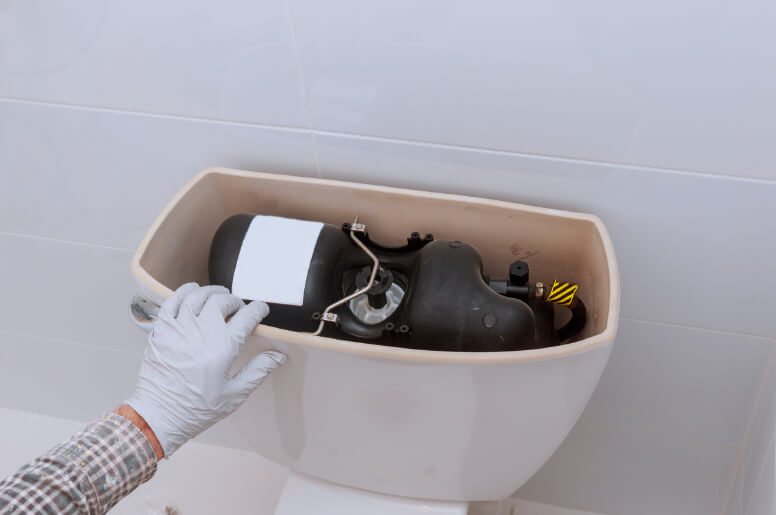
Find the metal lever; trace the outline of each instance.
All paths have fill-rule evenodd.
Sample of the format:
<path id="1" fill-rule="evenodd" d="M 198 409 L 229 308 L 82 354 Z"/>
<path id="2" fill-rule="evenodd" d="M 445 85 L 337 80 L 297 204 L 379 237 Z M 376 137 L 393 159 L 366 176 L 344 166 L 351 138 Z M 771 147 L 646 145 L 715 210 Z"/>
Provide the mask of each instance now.
<path id="1" fill-rule="evenodd" d="M 330 311 L 367 292 L 374 286 L 380 263 L 378 259 L 371 250 L 369 250 L 363 242 L 355 236 L 356 232 L 366 233 L 366 225 L 358 223 L 358 217 L 357 215 L 350 228 L 350 238 L 371 258 L 373 265 L 369 280 L 364 287 L 345 297 L 327 306 L 321 316 L 318 328 L 312 335 L 320 335 L 326 322 L 336 322 L 338 318 L 336 314 Z"/>
<path id="2" fill-rule="evenodd" d="M 139 295 L 134 295 L 130 301 L 129 310 L 130 319 L 134 324 L 146 333 L 152 332 L 155 325 L 160 307 L 146 297 Z"/>

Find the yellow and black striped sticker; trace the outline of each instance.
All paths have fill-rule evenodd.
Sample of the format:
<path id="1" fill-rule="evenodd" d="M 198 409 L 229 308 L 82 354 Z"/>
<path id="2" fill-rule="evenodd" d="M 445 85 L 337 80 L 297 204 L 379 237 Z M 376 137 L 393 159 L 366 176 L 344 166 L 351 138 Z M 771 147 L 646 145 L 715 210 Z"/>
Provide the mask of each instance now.
<path id="1" fill-rule="evenodd" d="M 566 282 L 560 283 L 556 280 L 555 280 L 547 297 L 548 302 L 554 303 L 566 306 L 570 305 L 578 288 L 578 285 Z"/>

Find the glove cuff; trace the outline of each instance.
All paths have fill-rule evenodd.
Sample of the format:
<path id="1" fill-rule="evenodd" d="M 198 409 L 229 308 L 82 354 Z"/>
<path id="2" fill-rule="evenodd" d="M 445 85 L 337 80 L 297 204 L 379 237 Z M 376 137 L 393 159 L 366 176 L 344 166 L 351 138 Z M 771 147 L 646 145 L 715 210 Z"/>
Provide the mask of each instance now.
<path id="1" fill-rule="evenodd" d="M 128 405 L 144 419 L 159 442 L 164 452 L 164 458 L 169 458 L 188 438 L 175 428 L 164 415 L 164 410 L 154 402 L 146 397 L 136 393 L 123 403 Z"/>

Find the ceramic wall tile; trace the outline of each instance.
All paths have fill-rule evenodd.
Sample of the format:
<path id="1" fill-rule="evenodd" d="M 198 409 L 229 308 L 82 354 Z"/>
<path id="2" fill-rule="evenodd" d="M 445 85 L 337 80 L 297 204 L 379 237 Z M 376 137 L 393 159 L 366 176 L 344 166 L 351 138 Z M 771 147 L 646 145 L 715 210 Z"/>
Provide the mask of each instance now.
<path id="1" fill-rule="evenodd" d="M 3 265 L 0 269 L 0 283 L 6 293 L 0 297 L 0 331 L 22 335 L 47 338 L 91 345 L 98 348 L 115 349 L 138 355 L 142 353 L 147 336 L 130 322 L 128 309 L 131 295 L 136 293 L 135 283 L 129 270 L 131 255 L 129 251 L 0 234 L 0 246 L 3 250 Z M 41 360 L 56 365 L 48 355 L 43 354 Z M 55 384 L 44 381 L 41 385 Z"/>
<path id="2" fill-rule="evenodd" d="M 87 422 L 106 412 L 114 410 L 133 393 L 140 362 L 140 355 L 62 341 L 0 332 L 0 347 L 2 354 L 0 361 L 0 407 L 49 415 Z M 71 435 L 61 434 L 62 439 Z"/>
<path id="3" fill-rule="evenodd" d="M 543 468 L 516 493 L 517 497 L 537 502 L 564 506 L 611 515 L 648 515 L 674 513 L 685 515 L 705 515 L 722 513 L 729 486 L 732 480 L 738 449 L 727 447 L 706 445 L 645 433 L 618 432 L 607 426 L 606 422 L 584 415 L 569 437 Z"/>
<path id="4" fill-rule="evenodd" d="M 309 131 L 272 129 L 241 125 L 112 112 L 0 100 L 0 174 L 4 183 L 0 191 L 0 231 L 20 233 L 134 249 L 161 210 L 180 188 L 200 170 L 210 166 L 222 166 L 298 175 L 318 175 Z"/>
<path id="5" fill-rule="evenodd" d="M 3 51 L 0 55 L 0 96 L 99 107 L 276 125 L 306 127 L 308 118 L 286 6 L 282 0 L 263 0 L 248 2 L 229 0 L 215 4 L 177 0 L 161 3 L 144 0 L 117 3 L 98 0 L 80 0 L 54 5 L 38 0 L 15 2 L 11 0 L 0 5 L 0 32 Z"/>
<path id="6" fill-rule="evenodd" d="M 431 1 L 420 4 L 406 0 L 394 2 L 289 0 L 315 129 L 546 155 L 776 179 L 776 158 L 770 150 L 770 136 L 776 129 L 776 108 L 771 93 L 776 86 L 776 71 L 761 64 L 774 59 L 776 9 L 770 4 L 755 0 L 710 3 L 699 0 L 628 3 L 604 0 L 574 4 L 563 2 Z"/>
<path id="7" fill-rule="evenodd" d="M 587 409 L 587 416 L 597 419 L 599 423 L 613 430 L 660 435 L 697 444 L 720 445 L 741 448 L 744 444 L 751 416 L 773 345 L 770 340 L 740 335 L 622 319 L 611 357 L 600 383 Z"/>

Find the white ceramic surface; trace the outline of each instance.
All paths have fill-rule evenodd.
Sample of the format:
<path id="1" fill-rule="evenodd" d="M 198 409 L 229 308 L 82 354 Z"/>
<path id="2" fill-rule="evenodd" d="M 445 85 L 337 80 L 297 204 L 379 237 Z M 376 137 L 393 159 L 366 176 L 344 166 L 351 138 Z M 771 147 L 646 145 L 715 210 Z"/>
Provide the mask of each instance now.
<path id="1" fill-rule="evenodd" d="M 348 200 L 350 209 L 369 211 L 374 218 L 389 209 L 412 210 L 413 201 L 425 214 L 426 223 L 450 230 L 451 218 L 462 240 L 479 241 L 493 252 L 510 252 L 494 234 L 481 231 L 484 221 L 509 227 L 531 220 L 535 223 L 555 223 L 558 234 L 582 220 L 593 229 L 576 255 L 580 260 L 590 244 L 609 265 L 595 264 L 602 291 L 589 293 L 599 304 L 590 304 L 587 311 L 605 314 L 596 323 L 602 332 L 563 347 L 504 353 L 451 353 L 413 350 L 333 340 L 261 326 L 246 346 L 249 355 L 270 347 L 288 354 L 289 360 L 229 420 L 257 452 L 300 473 L 348 486 L 399 496 L 455 501 L 490 500 L 506 497 L 533 474 L 565 438 L 592 394 L 610 353 L 618 316 L 618 279 L 613 253 L 604 229 L 595 217 L 467 198 L 298 178 L 215 169 L 198 174 L 166 207 L 141 244 L 132 265 L 133 272 L 147 288 L 163 296 L 171 292 L 165 283 L 190 280 L 205 267 L 209 239 L 198 234 L 190 213 L 195 213 L 214 231 L 220 221 L 201 217 L 240 211 L 240 205 L 264 199 L 271 215 L 280 205 L 287 216 L 299 216 L 295 210 L 305 210 L 307 217 L 328 221 L 343 207 L 324 202 Z M 391 232 L 400 217 L 382 218 L 375 231 Z M 311 206 L 322 206 L 319 214 L 310 211 Z M 550 249 L 554 243 L 550 238 L 542 243 Z"/>
<path id="2" fill-rule="evenodd" d="M 600 346 L 586 352 L 553 359 L 501 364 L 410 362 L 338 352 L 261 337 L 248 350 L 250 354 L 272 347 L 289 355 L 289 362 L 228 421 L 258 453 L 302 473 L 345 485 L 395 495 L 444 500 L 493 500 L 508 496 L 537 471 L 568 434 L 588 400 L 605 365 L 611 345 Z"/>
<path id="3" fill-rule="evenodd" d="M 0 190 L 0 230 L 130 249 L 134 249 L 157 214 L 176 191 L 189 180 L 192 170 L 198 170 L 215 163 L 251 169 L 270 168 L 279 172 L 300 175 L 318 175 L 309 131 L 270 129 L 254 126 L 77 108 L 0 100 L 0 173 L 5 184 Z"/>
<path id="4" fill-rule="evenodd" d="M 757 181 L 593 163 L 382 140 L 315 134 L 323 177 L 329 178 L 479 196 L 593 213 L 605 221 L 617 249 L 622 279 L 622 315 L 627 317 L 759 335 L 776 336 L 776 322 L 771 304 L 755 300 L 769 298 L 776 273 L 776 238 L 767 238 L 776 219 L 776 181 Z M 745 288 L 727 288 L 723 296 L 713 279 L 732 264 L 735 270 L 731 280 L 746 282 Z"/>
<path id="5" fill-rule="evenodd" d="M 141 486 L 116 506 L 110 513 L 133 515 L 150 515 L 152 509 L 168 506 L 185 515 L 212 515 L 216 513 L 227 513 L 231 515 L 273 515 L 289 475 L 287 470 L 253 453 L 191 442 L 180 449 L 173 459 L 160 462 L 156 475 L 151 481 Z M 0 478 L 16 472 L 18 467 L 49 449 L 83 427 L 84 421 L 42 415 L 29 412 L 0 408 L 0 419 L 4 438 L 0 440 Z M 500 502 L 472 503 L 467 515 L 601 515 L 515 499 Z M 294 512 L 293 515 L 305 513 L 320 513 L 327 505 L 319 505 L 309 512 Z M 434 503 L 434 507 L 449 507 L 452 503 Z M 370 494 L 373 498 L 386 497 Z M 360 515 L 373 512 L 359 511 Z M 397 498 L 391 498 L 395 505 Z"/>
<path id="6" fill-rule="evenodd" d="M 282 1 L 268 0 L 245 2 L 230 0 L 219 2 L 218 9 L 208 3 L 177 0 L 161 3 L 145 0 L 115 3 L 98 0 L 76 0 L 62 4 L 51 4 L 42 0 L 12 1 L 0 3 L 0 29 L 3 51 L 0 55 L 0 96 L 149 112 L 287 126 L 306 127 L 308 122 L 286 7 Z"/>
<path id="7" fill-rule="evenodd" d="M 774 69 L 761 64 L 774 59 L 776 11 L 771 4 L 755 0 L 709 3 L 701 0 L 636 2 L 601 0 L 581 3 L 486 0 L 479 2 L 433 0 L 420 4 L 406 0 L 386 3 L 355 0 L 289 0 L 315 129 L 541 154 L 776 179 L 776 158 L 770 150 L 770 136 L 776 129 L 776 107 L 770 95 L 776 84 Z"/>
<path id="8" fill-rule="evenodd" d="M 468 510 L 467 503 L 439 502 L 391 496 L 341 486 L 292 473 L 288 479 L 278 504 L 275 515 L 299 515 L 304 514 L 331 515 L 360 515 L 364 514 L 375 515 L 467 515 Z"/>
<path id="9" fill-rule="evenodd" d="M 603 515 L 596 513 L 576 510 L 571 508 L 537 503 L 520 499 L 513 499 L 504 502 L 499 511 L 495 515 Z"/>

